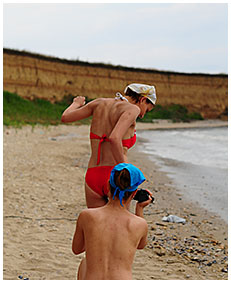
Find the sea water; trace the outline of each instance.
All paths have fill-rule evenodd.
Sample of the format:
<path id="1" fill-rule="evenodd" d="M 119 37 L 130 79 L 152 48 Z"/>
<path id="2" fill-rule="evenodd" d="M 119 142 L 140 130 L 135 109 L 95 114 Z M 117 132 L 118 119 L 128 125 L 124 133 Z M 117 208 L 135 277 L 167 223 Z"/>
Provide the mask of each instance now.
<path id="1" fill-rule="evenodd" d="M 196 202 L 202 207 L 218 215 L 227 222 L 228 220 L 228 127 L 221 127 L 219 128 L 204 128 L 164 130 L 138 131 L 138 137 L 142 138 L 142 145 L 139 146 L 139 150 L 147 153 L 152 160 L 164 171 L 171 177 L 186 199 Z"/>

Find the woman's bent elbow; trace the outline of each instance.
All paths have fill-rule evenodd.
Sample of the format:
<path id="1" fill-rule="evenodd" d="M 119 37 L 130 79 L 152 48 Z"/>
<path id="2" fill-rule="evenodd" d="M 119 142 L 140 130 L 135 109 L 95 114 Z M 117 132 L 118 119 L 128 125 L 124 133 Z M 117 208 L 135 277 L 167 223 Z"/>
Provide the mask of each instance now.
<path id="1" fill-rule="evenodd" d="M 109 137 L 110 144 L 114 146 L 114 145 L 118 145 L 119 144 L 120 145 L 122 141 L 121 140 L 120 138 L 116 137 Z"/>
<path id="2" fill-rule="evenodd" d="M 72 252 L 76 255 L 80 254 L 86 250 L 84 248 L 80 249 L 75 247 L 72 247 Z"/>
<path id="3" fill-rule="evenodd" d="M 65 115 L 62 115 L 61 120 L 62 123 L 66 123 L 67 122 L 66 119 Z"/>
<path id="4" fill-rule="evenodd" d="M 77 252 L 74 248 L 72 248 L 72 252 L 76 255 L 78 254 L 78 250 Z"/>

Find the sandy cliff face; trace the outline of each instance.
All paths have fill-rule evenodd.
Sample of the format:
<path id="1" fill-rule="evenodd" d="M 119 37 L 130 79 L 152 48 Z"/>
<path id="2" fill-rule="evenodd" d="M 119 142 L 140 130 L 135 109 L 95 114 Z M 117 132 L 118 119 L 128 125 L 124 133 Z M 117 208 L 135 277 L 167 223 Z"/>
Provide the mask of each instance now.
<path id="1" fill-rule="evenodd" d="M 184 105 L 191 111 L 197 111 L 201 113 L 204 118 L 216 118 L 221 116 L 226 110 L 228 106 L 228 75 L 214 75 L 196 74 L 174 73 L 136 69 L 84 63 L 78 63 L 70 61 L 46 57 L 28 53 L 15 51 L 4 49 L 3 56 L 3 88 L 8 91 L 16 93 L 25 98 L 33 99 L 35 97 L 44 98 L 53 102 L 61 100 L 66 95 L 82 95 L 90 98 L 103 97 L 113 97 L 117 91 L 123 92 L 126 85 L 134 82 L 155 85 L 157 92 L 157 103 L 163 105 L 174 103 Z"/>

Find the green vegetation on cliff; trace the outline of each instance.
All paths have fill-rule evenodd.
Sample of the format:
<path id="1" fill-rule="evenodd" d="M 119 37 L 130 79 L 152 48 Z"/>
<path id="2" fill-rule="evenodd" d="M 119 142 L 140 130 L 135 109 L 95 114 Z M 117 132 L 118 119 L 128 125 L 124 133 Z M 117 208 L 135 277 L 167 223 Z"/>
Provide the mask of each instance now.
<path id="1" fill-rule="evenodd" d="M 47 101 L 46 100 L 38 99 L 31 101 L 24 99 L 16 94 L 4 91 L 3 94 L 3 121 L 4 125 L 8 125 L 19 126 L 25 124 L 38 124 L 36 123 L 45 124 L 58 124 L 60 121 L 61 114 L 65 107 L 60 105 L 54 105 Z"/>
<path id="2" fill-rule="evenodd" d="M 5 91 L 3 91 L 3 124 L 9 126 L 14 126 L 18 127 L 27 124 L 36 125 L 34 124 L 52 125 L 56 125 L 61 123 L 61 116 L 63 112 L 68 106 L 71 103 L 67 103 L 67 101 L 63 101 L 58 103 L 52 103 L 44 99 L 37 98 L 32 101 L 23 98 L 16 94 Z M 80 122 L 83 124 L 89 123 L 89 119 L 86 119 Z"/>
<path id="3" fill-rule="evenodd" d="M 193 112 L 189 113 L 187 108 L 181 105 L 177 104 L 173 104 L 166 106 L 162 106 L 157 104 L 153 110 L 147 113 L 143 119 L 139 119 L 139 122 L 152 122 L 152 120 L 157 119 L 169 119 L 173 121 L 174 122 L 178 122 L 182 121 L 185 122 L 189 122 L 193 120 L 203 120 L 203 118 L 200 113 L 196 112 Z"/>
<path id="4" fill-rule="evenodd" d="M 52 104 L 52 103 L 46 100 L 38 98 L 32 101 L 24 99 L 16 94 L 11 93 L 3 90 L 3 121 L 4 125 L 11 126 L 20 126 L 26 124 L 39 124 L 50 125 L 48 124 L 56 125 L 61 123 L 61 117 L 62 113 L 68 106 L 72 101 L 73 97 L 65 97 L 63 101 Z M 188 113 L 188 110 L 184 107 L 180 105 L 172 105 L 164 107 L 160 105 L 156 105 L 156 107 L 150 112 L 146 114 L 145 118 L 138 121 L 147 122 L 152 122 L 153 119 L 170 119 L 174 121 L 182 121 L 187 122 L 191 120 L 197 119 L 203 119 L 199 113 Z M 85 124 L 90 122 L 90 118 L 80 122 Z M 87 102 L 89 101 L 87 98 Z"/>

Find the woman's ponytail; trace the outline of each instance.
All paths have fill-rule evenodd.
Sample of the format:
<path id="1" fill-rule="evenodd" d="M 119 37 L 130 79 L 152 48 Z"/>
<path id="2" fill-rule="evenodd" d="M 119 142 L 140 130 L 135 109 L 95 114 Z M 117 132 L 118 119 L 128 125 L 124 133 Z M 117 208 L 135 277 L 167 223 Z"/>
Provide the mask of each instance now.
<path id="1" fill-rule="evenodd" d="M 130 179 L 130 174 L 128 170 L 126 169 L 124 169 L 120 171 L 116 171 L 114 175 L 114 182 L 116 186 L 120 188 L 121 191 L 125 189 L 129 188 L 131 180 Z M 130 192 L 125 192 L 124 199 L 126 200 L 129 196 L 132 193 Z M 115 187 L 114 189 L 111 185 L 110 188 L 112 195 L 114 195 Z M 116 196 L 117 197 L 119 197 L 119 191 L 117 191 Z"/>

